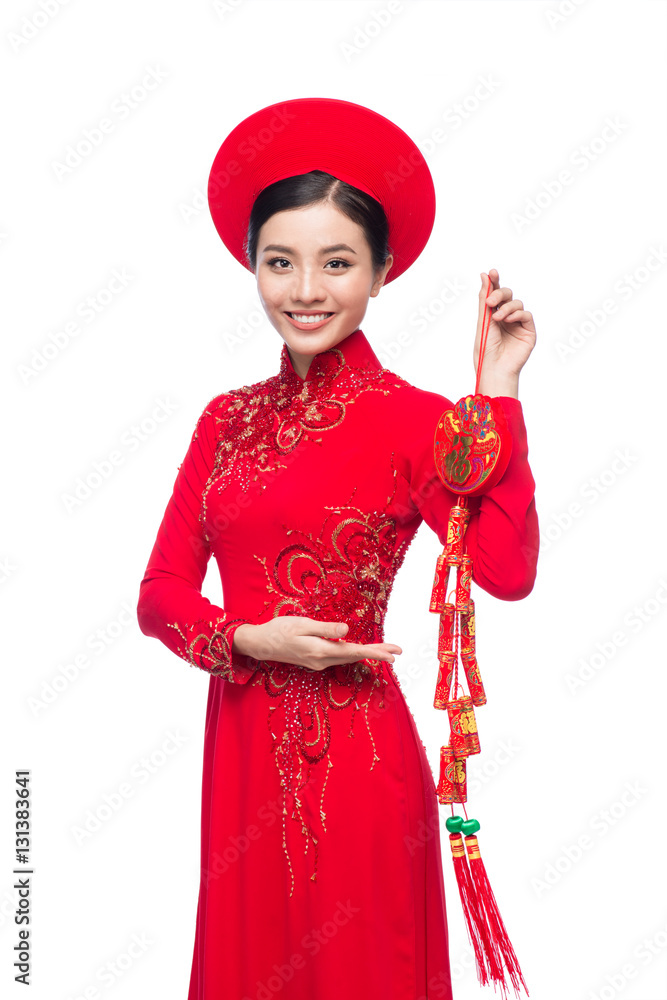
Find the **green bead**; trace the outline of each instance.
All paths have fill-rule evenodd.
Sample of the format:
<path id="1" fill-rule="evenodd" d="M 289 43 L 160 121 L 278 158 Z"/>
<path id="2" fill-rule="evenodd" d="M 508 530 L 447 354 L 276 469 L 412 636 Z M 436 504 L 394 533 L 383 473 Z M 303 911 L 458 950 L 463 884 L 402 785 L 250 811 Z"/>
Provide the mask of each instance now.
<path id="1" fill-rule="evenodd" d="M 464 835 L 468 835 L 475 834 L 480 828 L 480 824 L 478 820 L 471 818 L 467 820 L 462 822 L 461 829 Z"/>
<path id="2" fill-rule="evenodd" d="M 451 833 L 455 833 L 460 832 L 464 824 L 462 817 L 458 816 L 452 816 L 447 819 L 445 825 L 448 832 Z"/>

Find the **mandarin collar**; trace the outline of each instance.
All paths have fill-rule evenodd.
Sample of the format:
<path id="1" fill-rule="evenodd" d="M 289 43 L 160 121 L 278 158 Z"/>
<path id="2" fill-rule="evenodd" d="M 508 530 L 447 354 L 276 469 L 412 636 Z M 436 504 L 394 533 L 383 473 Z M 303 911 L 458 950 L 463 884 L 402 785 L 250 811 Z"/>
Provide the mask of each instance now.
<path id="1" fill-rule="evenodd" d="M 332 382 L 348 368 L 360 371 L 376 371 L 382 369 L 382 365 L 361 329 L 358 328 L 335 346 L 313 356 L 305 380 L 296 372 L 293 365 L 285 342 L 281 348 L 279 377 L 282 385 L 289 394 L 299 395 L 306 390 L 309 396 L 316 395 L 323 390 L 328 390 Z"/>

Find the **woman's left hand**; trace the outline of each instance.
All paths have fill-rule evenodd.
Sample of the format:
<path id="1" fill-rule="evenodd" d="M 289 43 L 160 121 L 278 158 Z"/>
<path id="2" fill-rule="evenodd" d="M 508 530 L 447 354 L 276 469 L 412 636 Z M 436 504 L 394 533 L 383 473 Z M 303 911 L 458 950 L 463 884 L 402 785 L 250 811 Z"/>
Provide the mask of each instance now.
<path id="1" fill-rule="evenodd" d="M 488 274 L 481 274 L 482 286 L 479 297 L 479 314 L 473 356 L 474 366 L 477 371 L 485 309 L 487 305 L 492 309 L 487 335 L 482 366 L 482 382 L 486 381 L 490 386 L 515 383 L 536 342 L 536 332 L 532 314 L 523 308 L 523 301 L 512 298 L 512 290 L 507 287 L 500 287 L 498 270 L 492 268 Z M 485 389 L 480 384 L 480 393 Z"/>

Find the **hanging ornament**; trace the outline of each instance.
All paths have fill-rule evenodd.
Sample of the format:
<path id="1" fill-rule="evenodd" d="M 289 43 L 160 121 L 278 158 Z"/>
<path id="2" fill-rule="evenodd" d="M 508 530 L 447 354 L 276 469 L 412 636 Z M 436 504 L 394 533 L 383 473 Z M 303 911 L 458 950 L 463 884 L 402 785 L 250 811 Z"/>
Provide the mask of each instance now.
<path id="1" fill-rule="evenodd" d="M 480 984 L 498 986 L 505 999 L 509 980 L 517 995 L 521 987 L 529 994 L 482 861 L 477 836 L 481 824 L 475 819 L 469 819 L 465 810 L 467 798 L 466 760 L 481 750 L 474 708 L 487 703 L 475 649 L 475 607 L 471 592 L 473 560 L 465 551 L 465 533 L 471 514 L 466 498 L 483 494 L 497 484 L 508 465 L 512 444 L 502 407 L 490 397 L 478 393 L 483 358 L 491 312 L 487 304 L 484 313 L 475 394 L 463 398 L 440 416 L 434 436 L 434 457 L 439 479 L 457 496 L 449 515 L 445 547 L 437 562 L 429 610 L 439 615 L 438 655 L 439 667 L 433 707 L 447 712 L 450 730 L 448 743 L 441 747 L 439 780 L 436 790 L 439 803 L 451 805 L 452 815 L 446 820 L 454 869 Z M 468 694 L 459 680 L 459 657 L 468 686 Z M 452 602 L 448 601 L 451 570 L 455 571 Z M 462 804 L 465 818 L 454 814 L 453 804 Z"/>

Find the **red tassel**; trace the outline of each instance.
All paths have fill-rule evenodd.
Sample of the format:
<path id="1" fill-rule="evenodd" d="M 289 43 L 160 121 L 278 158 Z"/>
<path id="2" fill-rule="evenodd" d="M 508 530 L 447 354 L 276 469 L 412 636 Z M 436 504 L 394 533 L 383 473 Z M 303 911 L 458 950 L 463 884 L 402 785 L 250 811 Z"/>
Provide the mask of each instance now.
<path id="1" fill-rule="evenodd" d="M 497 972 L 491 976 L 500 987 L 505 998 L 508 984 L 502 968 L 504 963 L 515 991 L 518 996 L 521 984 L 527 995 L 529 995 L 517 958 L 498 908 L 479 849 L 476 835 L 466 835 L 465 842 L 469 861 L 471 878 L 476 892 L 477 904 L 480 915 L 485 914 L 490 948 L 488 956 L 490 966 Z"/>
<path id="2" fill-rule="evenodd" d="M 461 833 L 452 833 L 449 837 L 454 869 L 469 937 L 474 951 L 478 980 L 483 986 L 502 976 L 502 969 L 493 964 L 492 968 L 486 967 L 494 962 L 495 955 L 488 939 L 488 931 L 484 913 L 480 914 L 476 891 L 469 868 Z"/>

